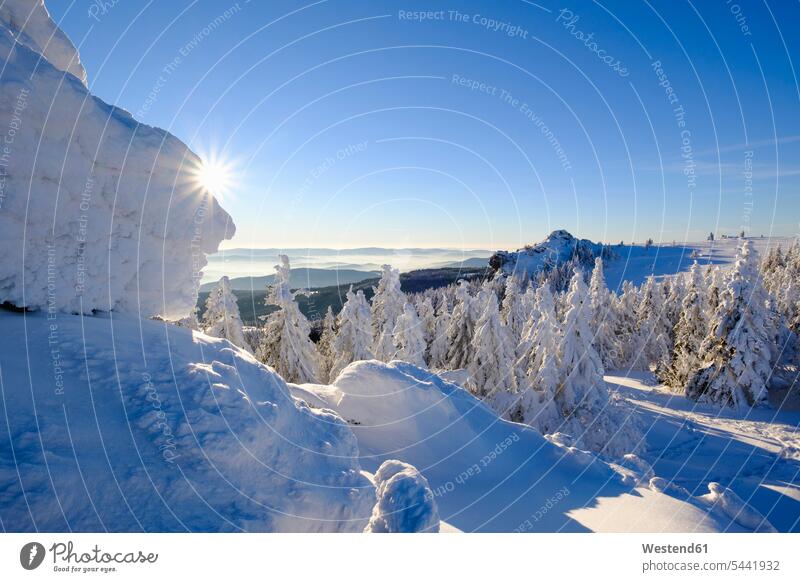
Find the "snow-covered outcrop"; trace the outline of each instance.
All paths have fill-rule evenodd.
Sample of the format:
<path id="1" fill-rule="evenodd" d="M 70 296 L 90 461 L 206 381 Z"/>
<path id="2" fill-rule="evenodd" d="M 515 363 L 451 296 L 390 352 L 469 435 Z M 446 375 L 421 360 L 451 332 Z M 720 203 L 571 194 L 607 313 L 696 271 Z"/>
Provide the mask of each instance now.
<path id="1" fill-rule="evenodd" d="M 4 27 L 15 40 L 43 56 L 48 62 L 61 71 L 70 73 L 76 77 L 85 85 L 87 84 L 87 75 L 81 63 L 77 50 L 67 36 L 52 20 L 44 4 L 44 0 L 4 0 L 0 5 L 0 26 Z"/>
<path id="2" fill-rule="evenodd" d="M 332 411 L 316 410 L 292 398 L 286 384 L 277 374 L 228 342 L 172 325 L 126 317 L 26 314 L 0 312 L 0 363 L 3 397 L 0 401 L 0 416 L 9 423 L 0 436 L 0 521 L 6 531 L 338 531 L 361 532 L 368 523 L 375 501 L 375 487 L 360 469 L 356 439 L 347 424 Z"/>
<path id="3" fill-rule="evenodd" d="M 601 255 L 603 248 L 602 244 L 593 242 L 587 239 L 577 239 L 565 230 L 554 230 L 544 241 L 513 252 L 499 251 L 490 257 L 489 264 L 494 270 L 501 270 L 505 273 L 523 273 L 532 275 L 544 269 L 559 265 L 575 257 L 589 269 L 595 258 Z"/>
<path id="4" fill-rule="evenodd" d="M 215 252 L 220 242 L 235 232 L 230 217 L 193 176 L 202 161 L 178 139 L 163 130 L 139 124 L 127 111 L 111 106 L 91 95 L 84 83 L 85 74 L 72 44 L 50 19 L 41 0 L 4 1 L 0 10 L 0 129 L 0 243 L 4 251 L 0 260 L 0 300 L 16 306 L 65 312 L 117 311 L 179 319 L 195 307 L 200 270 L 206 265 L 206 254 Z"/>

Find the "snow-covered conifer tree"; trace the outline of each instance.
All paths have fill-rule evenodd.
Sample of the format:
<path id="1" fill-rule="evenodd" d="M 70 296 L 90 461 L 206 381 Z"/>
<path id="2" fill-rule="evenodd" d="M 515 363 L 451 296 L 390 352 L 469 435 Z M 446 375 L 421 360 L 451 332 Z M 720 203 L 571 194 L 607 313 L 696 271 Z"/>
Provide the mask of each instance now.
<path id="1" fill-rule="evenodd" d="M 603 375 L 604 370 L 600 359 L 592 344 L 592 336 L 588 324 L 591 314 L 587 289 L 581 273 L 576 270 L 567 295 L 567 310 L 562 328 L 562 337 L 558 348 L 559 366 L 565 376 L 558 395 L 558 399 L 561 410 L 566 416 L 570 416 L 580 409 L 593 410 L 605 404 Z"/>
<path id="2" fill-rule="evenodd" d="M 422 325 L 416 311 L 411 303 L 406 302 L 403 309 L 403 313 L 397 319 L 393 335 L 395 342 L 395 358 L 412 364 L 419 367 L 425 367 L 424 355 L 426 350 L 424 335 Z"/>
<path id="3" fill-rule="evenodd" d="M 424 359 L 426 363 L 430 364 L 430 349 L 436 334 L 436 315 L 432 295 L 427 295 L 419 305 L 418 309 L 419 317 L 421 325 L 425 344 Z"/>
<path id="4" fill-rule="evenodd" d="M 593 333 L 593 344 L 600 357 L 604 367 L 613 367 L 617 359 L 618 353 L 617 339 L 615 334 L 617 313 L 613 306 L 613 296 L 606 286 L 603 270 L 603 260 L 597 256 L 589 285 L 589 293 L 591 312 L 591 319 L 590 326 Z"/>
<path id="5" fill-rule="evenodd" d="M 617 357 L 613 367 L 620 368 L 633 366 L 643 350 L 637 330 L 638 326 L 637 311 L 639 300 L 638 291 L 631 281 L 623 281 L 622 293 L 614 303 L 616 328 L 615 333 L 617 340 Z"/>
<path id="6" fill-rule="evenodd" d="M 671 354 L 669 347 L 669 337 L 670 331 L 664 313 L 664 297 L 660 286 L 651 275 L 640 290 L 640 300 L 636 311 L 638 323 L 635 341 L 635 345 L 639 348 L 637 352 L 633 354 L 635 358 L 632 362 L 632 368 L 646 370 L 652 366 L 657 368 L 668 365 Z"/>
<path id="7" fill-rule="evenodd" d="M 486 306 L 483 313 L 477 322 L 472 340 L 472 348 L 473 356 L 468 366 L 469 376 L 468 388 L 476 395 L 483 398 L 501 414 L 508 414 L 512 412 L 506 408 L 511 401 L 507 396 L 515 391 L 512 374 L 514 348 L 510 341 L 507 328 L 502 325 L 497 296 L 491 292 L 486 295 Z"/>
<path id="8" fill-rule="evenodd" d="M 518 347 L 516 361 L 514 367 L 514 381 L 519 400 L 516 410 L 511 413 L 511 419 L 537 427 L 543 434 L 554 431 L 560 423 L 560 417 L 555 402 L 555 396 L 560 380 L 557 350 L 560 340 L 559 324 L 555 315 L 554 300 L 548 284 L 543 284 L 536 290 L 534 306 L 523 338 Z"/>
<path id="9" fill-rule="evenodd" d="M 429 350 L 429 359 L 428 364 L 431 369 L 443 369 L 447 367 L 447 357 L 449 345 L 448 331 L 450 320 L 447 297 L 443 294 L 437 304 L 434 325 L 434 331 Z"/>
<path id="10" fill-rule="evenodd" d="M 522 331 L 527 319 L 527 314 L 523 300 L 523 285 L 524 281 L 522 276 L 513 274 L 506 279 L 505 292 L 503 300 L 501 313 L 503 322 L 508 329 L 511 340 L 515 346 L 520 340 L 522 336 Z"/>
<path id="11" fill-rule="evenodd" d="M 675 344 L 672 362 L 665 376 L 660 378 L 673 388 L 683 390 L 690 376 L 699 369 L 701 362 L 699 355 L 701 345 L 707 334 L 707 314 L 705 313 L 704 282 L 700 266 L 695 262 L 690 270 L 689 277 L 682 304 L 681 314 L 675 328 Z"/>
<path id="12" fill-rule="evenodd" d="M 691 376 L 686 387 L 686 396 L 693 399 L 740 407 L 763 405 L 767 403 L 767 384 L 772 368 L 772 338 L 769 331 L 771 314 L 767 310 L 765 293 L 759 277 L 757 256 L 750 241 L 746 240 L 742 246 L 732 270 L 728 275 L 720 297 L 719 304 L 710 321 L 708 334 L 701 345 L 700 354 L 702 361 L 701 369 Z"/>
<path id="13" fill-rule="evenodd" d="M 237 346 L 251 352 L 251 348 L 246 341 L 243 332 L 243 325 L 236 297 L 233 293 L 228 276 L 223 276 L 207 298 L 205 312 L 203 316 L 202 329 L 207 335 L 227 339 Z"/>
<path id="14" fill-rule="evenodd" d="M 370 348 L 372 337 L 372 329 L 370 308 L 362 291 L 354 293 L 351 286 L 346 296 L 346 301 L 338 317 L 337 324 L 337 334 L 333 344 L 334 360 L 330 375 L 332 382 L 346 366 L 355 361 L 372 359 L 373 355 Z"/>
<path id="15" fill-rule="evenodd" d="M 291 269 L 288 256 L 279 254 L 280 264 L 275 267 L 276 271 L 275 280 L 268 294 L 267 305 L 276 305 L 279 309 L 268 316 L 262 333 L 262 337 L 257 356 L 264 362 L 271 366 L 288 382 L 301 383 L 317 382 L 320 376 L 319 365 L 319 357 L 315 346 L 310 338 L 310 325 L 307 319 L 301 312 L 289 285 Z"/>
<path id="16" fill-rule="evenodd" d="M 372 300 L 373 353 L 375 358 L 387 362 L 395 358 L 395 345 L 393 334 L 398 317 L 402 314 L 406 298 L 401 289 L 398 269 L 394 269 L 389 265 L 383 265 L 381 278 Z"/>
<path id="17" fill-rule="evenodd" d="M 446 362 L 446 368 L 450 370 L 462 369 L 468 366 L 472 354 L 471 344 L 474 326 L 474 321 L 472 317 L 472 299 L 468 292 L 468 282 L 460 280 L 455 290 L 455 303 L 449 319 L 449 324 L 447 329 L 448 347 Z"/>
<path id="18" fill-rule="evenodd" d="M 328 383 L 333 380 L 329 375 L 333 367 L 335 357 L 334 348 L 334 343 L 336 335 L 335 323 L 336 323 L 332 308 L 330 305 L 326 312 L 325 318 L 323 319 L 320 337 L 318 344 L 318 349 L 320 365 L 320 378 L 322 382 Z"/>
<path id="19" fill-rule="evenodd" d="M 581 446 L 615 456 L 635 450 L 641 440 L 641 431 L 633 419 L 611 399 L 604 380 L 602 363 L 592 344 L 592 337 L 588 327 L 589 315 L 588 293 L 582 274 L 576 270 L 567 295 L 567 309 L 564 320 L 561 339 L 558 349 L 558 370 L 561 376 L 555 400 L 560 413 L 564 420 L 564 425 L 558 431 L 571 434 Z"/>

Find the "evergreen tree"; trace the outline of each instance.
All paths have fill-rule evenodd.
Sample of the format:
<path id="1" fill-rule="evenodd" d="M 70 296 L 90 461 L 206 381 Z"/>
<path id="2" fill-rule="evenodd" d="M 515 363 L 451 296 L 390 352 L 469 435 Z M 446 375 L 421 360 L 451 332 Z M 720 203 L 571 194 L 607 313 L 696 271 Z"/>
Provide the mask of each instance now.
<path id="1" fill-rule="evenodd" d="M 252 353 L 252 349 L 245 340 L 241 318 L 236 296 L 232 292 L 228 276 L 223 276 L 207 298 L 205 312 L 203 317 L 202 326 L 204 333 L 211 336 L 226 339 L 235 345 Z"/>
<path id="2" fill-rule="evenodd" d="M 320 363 L 320 378 L 322 382 L 329 383 L 333 380 L 330 376 L 334 363 L 335 356 L 334 347 L 334 343 L 336 335 L 336 322 L 331 305 L 329 306 L 322 324 L 322 328 L 318 344 L 318 348 Z"/>
<path id="3" fill-rule="evenodd" d="M 372 339 L 372 329 L 370 308 L 362 291 L 353 294 L 352 285 L 346 296 L 346 301 L 338 317 L 337 324 L 337 334 L 333 344 L 334 362 L 330 374 L 331 382 L 335 379 L 347 365 L 355 361 L 372 359 L 373 357 L 370 347 Z"/>
<path id="4" fill-rule="evenodd" d="M 292 293 L 289 286 L 291 266 L 287 255 L 278 255 L 281 263 L 275 267 L 276 271 L 275 280 L 268 293 L 267 304 L 277 306 L 278 310 L 269 315 L 263 330 L 261 342 L 257 354 L 260 360 L 274 368 L 287 382 L 300 383 L 317 383 L 320 376 L 318 354 L 316 348 L 310 338 L 310 324 L 300 310 L 295 298 L 299 292 Z"/>
<path id="5" fill-rule="evenodd" d="M 443 369 L 447 367 L 447 360 L 449 345 L 448 330 L 450 323 L 450 315 L 448 307 L 447 296 L 443 293 L 436 307 L 436 314 L 434 322 L 434 331 L 429 350 L 429 367 L 432 369 Z"/>
<path id="6" fill-rule="evenodd" d="M 621 295 L 614 303 L 616 328 L 615 332 L 617 348 L 617 356 L 614 364 L 615 368 L 633 367 L 643 349 L 638 332 L 637 310 L 639 301 L 638 289 L 629 281 L 624 281 Z"/>
<path id="7" fill-rule="evenodd" d="M 640 299 L 636 313 L 638 322 L 635 343 L 639 350 L 634 355 L 632 368 L 646 370 L 652 366 L 657 368 L 668 364 L 670 359 L 669 342 L 669 327 L 664 316 L 664 298 L 659 284 L 650 275 L 640 291 Z"/>
<path id="8" fill-rule="evenodd" d="M 424 361 L 430 365 L 430 350 L 436 334 L 436 314 L 432 297 L 428 294 L 422 301 L 418 308 L 419 317 L 425 345 L 424 356 Z"/>
<path id="9" fill-rule="evenodd" d="M 617 358 L 617 339 L 615 331 L 616 327 L 616 311 L 613 307 L 613 294 L 607 289 L 604 276 L 602 258 L 596 258 L 589 286 L 589 293 L 591 312 L 591 329 L 594 335 L 593 344 L 600 357 L 604 367 L 613 368 Z"/>
<path id="10" fill-rule="evenodd" d="M 502 325 L 497 297 L 494 293 L 488 293 L 484 311 L 476 324 L 472 345 L 473 357 L 469 364 L 469 379 L 468 388 L 476 395 L 483 398 L 501 415 L 510 412 L 503 406 L 509 402 L 508 395 L 514 392 L 512 377 L 513 349 L 506 327 Z"/>
<path id="11" fill-rule="evenodd" d="M 419 367 L 425 367 L 425 363 L 424 356 L 426 348 L 422 324 L 413 306 L 407 301 L 404 306 L 403 313 L 397 319 L 393 335 L 395 342 L 396 359 L 404 361 Z"/>
<path id="12" fill-rule="evenodd" d="M 587 411 L 600 411 L 606 402 L 603 376 L 604 370 L 600 359 L 592 344 L 592 336 L 588 326 L 590 314 L 587 289 L 581 273 L 575 270 L 567 297 L 568 308 L 562 328 L 562 335 L 558 350 L 559 368 L 564 376 L 557 396 L 557 400 L 563 414 L 567 418 L 575 414 L 580 410 Z"/>
<path id="13" fill-rule="evenodd" d="M 709 331 L 700 348 L 701 368 L 690 377 L 686 387 L 686 394 L 688 398 L 733 406 L 739 408 L 767 404 L 767 384 L 772 368 L 772 339 L 768 331 L 770 315 L 766 307 L 766 295 L 759 278 L 757 258 L 750 241 L 745 241 L 720 295 L 719 304 L 710 321 Z"/>
<path id="14" fill-rule="evenodd" d="M 557 348 L 560 342 L 559 326 L 555 313 L 553 296 L 548 285 L 542 285 L 536 290 L 533 310 L 526 326 L 526 331 L 517 351 L 517 359 L 514 366 L 514 379 L 516 390 L 520 395 L 517 410 L 512 413 L 511 419 L 520 422 L 524 422 L 536 427 L 544 434 L 555 431 L 560 423 L 560 417 L 555 402 L 555 396 L 560 380 L 558 369 Z"/>
<path id="15" fill-rule="evenodd" d="M 460 280 L 455 290 L 455 304 L 453 308 L 447 330 L 448 350 L 446 359 L 447 369 L 452 370 L 466 368 L 471 358 L 471 344 L 474 326 L 474 321 L 472 317 L 472 299 L 469 294 L 467 282 Z"/>
<path id="16" fill-rule="evenodd" d="M 395 358 L 395 345 L 393 334 L 398 317 L 402 314 L 406 298 L 401 289 L 399 271 L 388 265 L 382 265 L 382 275 L 372 301 L 373 354 L 376 359 L 387 362 Z"/>
<path id="17" fill-rule="evenodd" d="M 680 317 L 675 329 L 675 343 L 674 354 L 671 365 L 662 380 L 675 389 L 684 389 L 689 378 L 693 374 L 699 369 L 701 362 L 699 355 L 701 345 L 707 333 L 707 315 L 704 310 L 705 302 L 703 295 L 703 277 L 699 266 L 696 261 L 690 269 L 688 285 L 683 299 Z"/>
<path id="18" fill-rule="evenodd" d="M 522 332 L 527 318 L 527 314 L 523 300 L 523 285 L 524 281 L 522 277 L 516 274 L 513 274 L 506 278 L 505 292 L 503 300 L 501 313 L 503 322 L 507 328 L 512 342 L 515 346 L 519 342 L 522 336 Z"/>

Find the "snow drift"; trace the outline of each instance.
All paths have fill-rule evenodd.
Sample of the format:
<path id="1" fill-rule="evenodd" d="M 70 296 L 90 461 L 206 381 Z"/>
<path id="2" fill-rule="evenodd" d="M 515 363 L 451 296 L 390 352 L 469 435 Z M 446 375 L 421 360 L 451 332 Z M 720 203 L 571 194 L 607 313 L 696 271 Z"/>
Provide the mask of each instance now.
<path id="1" fill-rule="evenodd" d="M 0 311 L 0 389 L 0 415 L 8 424 L 0 438 L 0 521 L 6 531 L 364 531 L 375 503 L 375 488 L 359 467 L 357 443 L 349 427 L 333 412 L 314 410 L 293 398 L 280 376 L 231 343 L 168 324 L 125 317 L 19 314 Z M 27 347 L 18 340 L 27 336 Z"/>
<path id="2" fill-rule="evenodd" d="M 701 500 L 690 500 L 652 490 L 643 483 L 644 477 L 631 479 L 632 471 L 572 446 L 570 438 L 559 434 L 546 439 L 534 429 L 503 420 L 485 404 L 461 388 L 425 370 L 397 361 L 387 364 L 373 360 L 356 362 L 346 367 L 332 385 L 290 385 L 293 393 L 315 407 L 334 409 L 349 422 L 358 441 L 361 465 L 371 471 L 378 471 L 384 462 L 395 458 L 414 466 L 427 480 L 442 521 L 464 531 L 545 532 L 568 531 L 744 531 L 728 517 L 709 510 L 709 505 Z"/>
<path id="3" fill-rule="evenodd" d="M 92 96 L 85 85 L 86 76 L 74 47 L 49 17 L 41 0 L 2 2 L 0 16 L 0 121 L 3 145 L 0 155 L 0 242 L 4 251 L 0 263 L 0 301 L 26 308 L 88 313 L 95 310 L 139 313 L 141 317 L 160 315 L 175 319 L 186 315 L 195 305 L 200 274 L 208 253 L 215 252 L 222 239 L 232 236 L 234 228 L 229 216 L 192 176 L 202 163 L 183 143 L 166 131 L 139 124 L 129 113 Z"/>

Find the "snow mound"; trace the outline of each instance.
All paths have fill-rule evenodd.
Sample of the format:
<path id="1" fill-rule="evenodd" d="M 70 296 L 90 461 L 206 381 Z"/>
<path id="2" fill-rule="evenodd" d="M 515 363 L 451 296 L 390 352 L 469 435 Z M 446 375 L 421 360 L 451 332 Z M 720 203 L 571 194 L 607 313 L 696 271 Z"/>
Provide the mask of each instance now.
<path id="1" fill-rule="evenodd" d="M 705 499 L 716 506 L 727 516 L 741 526 L 755 532 L 772 533 L 778 532 L 760 512 L 740 498 L 735 492 L 715 482 L 712 482 L 708 484 L 709 492 Z"/>
<path id="2" fill-rule="evenodd" d="M 555 230 L 543 241 L 534 245 L 513 252 L 499 251 L 490 257 L 489 264 L 494 270 L 501 270 L 505 273 L 514 273 L 533 275 L 546 268 L 559 265 L 577 256 L 588 268 L 596 257 L 600 256 L 603 250 L 603 245 L 586 239 L 578 239 L 565 230 Z"/>
<path id="3" fill-rule="evenodd" d="M 506 421 L 467 391 L 426 370 L 401 362 L 360 361 L 347 366 L 331 385 L 289 385 L 296 396 L 319 408 L 332 408 L 348 421 L 357 439 L 361 463 L 367 471 L 377 472 L 384 461 L 396 459 L 414 466 L 426 478 L 442 520 L 463 531 L 545 532 L 564 531 L 692 531 L 724 531 L 731 528 L 731 520 L 710 510 L 707 504 L 684 500 L 643 488 L 637 488 L 616 469 L 597 455 L 574 447 L 569 435 L 550 435 L 547 439 L 529 426 Z M 625 461 L 641 482 L 649 469 L 632 456 Z"/>
<path id="4" fill-rule="evenodd" d="M 0 366 L 3 396 L 0 400 L 0 415 L 9 423 L 0 440 L 0 522 L 8 531 L 364 531 L 375 502 L 375 488 L 360 468 L 356 438 L 343 420 L 330 411 L 316 410 L 292 398 L 286 384 L 277 374 L 228 342 L 168 324 L 125 317 L 19 314 L 0 311 Z M 18 340 L 27 336 L 27 348 Z"/>
<path id="5" fill-rule="evenodd" d="M 395 460 L 390 460 L 383 463 L 375 474 L 374 479 L 377 490 L 377 501 L 365 533 L 411 533 L 420 532 L 439 533 L 440 521 L 435 501 L 427 480 L 411 465 Z"/>
<path id="6" fill-rule="evenodd" d="M 0 114 L 5 149 L 0 154 L 0 242 L 4 251 L 0 263 L 0 300 L 21 307 L 66 312 L 116 311 L 179 319 L 194 309 L 200 275 L 208 254 L 216 251 L 220 242 L 235 233 L 230 217 L 193 177 L 202 161 L 169 132 L 139 124 L 129 113 L 93 97 L 81 80 L 86 77 L 68 40 L 53 24 L 41 2 L 6 1 L 0 10 L 0 59 L 5 64 L 0 75 Z M 63 75 L 66 69 L 78 76 Z"/>
<path id="7" fill-rule="evenodd" d="M 60 71 L 70 73 L 76 77 L 85 85 L 87 84 L 87 75 L 81 63 L 77 50 L 67 36 L 52 20 L 44 4 L 44 0 L 6 0 L 0 4 L 0 25 L 6 29 L 17 42 L 40 54 L 55 67 Z"/>

